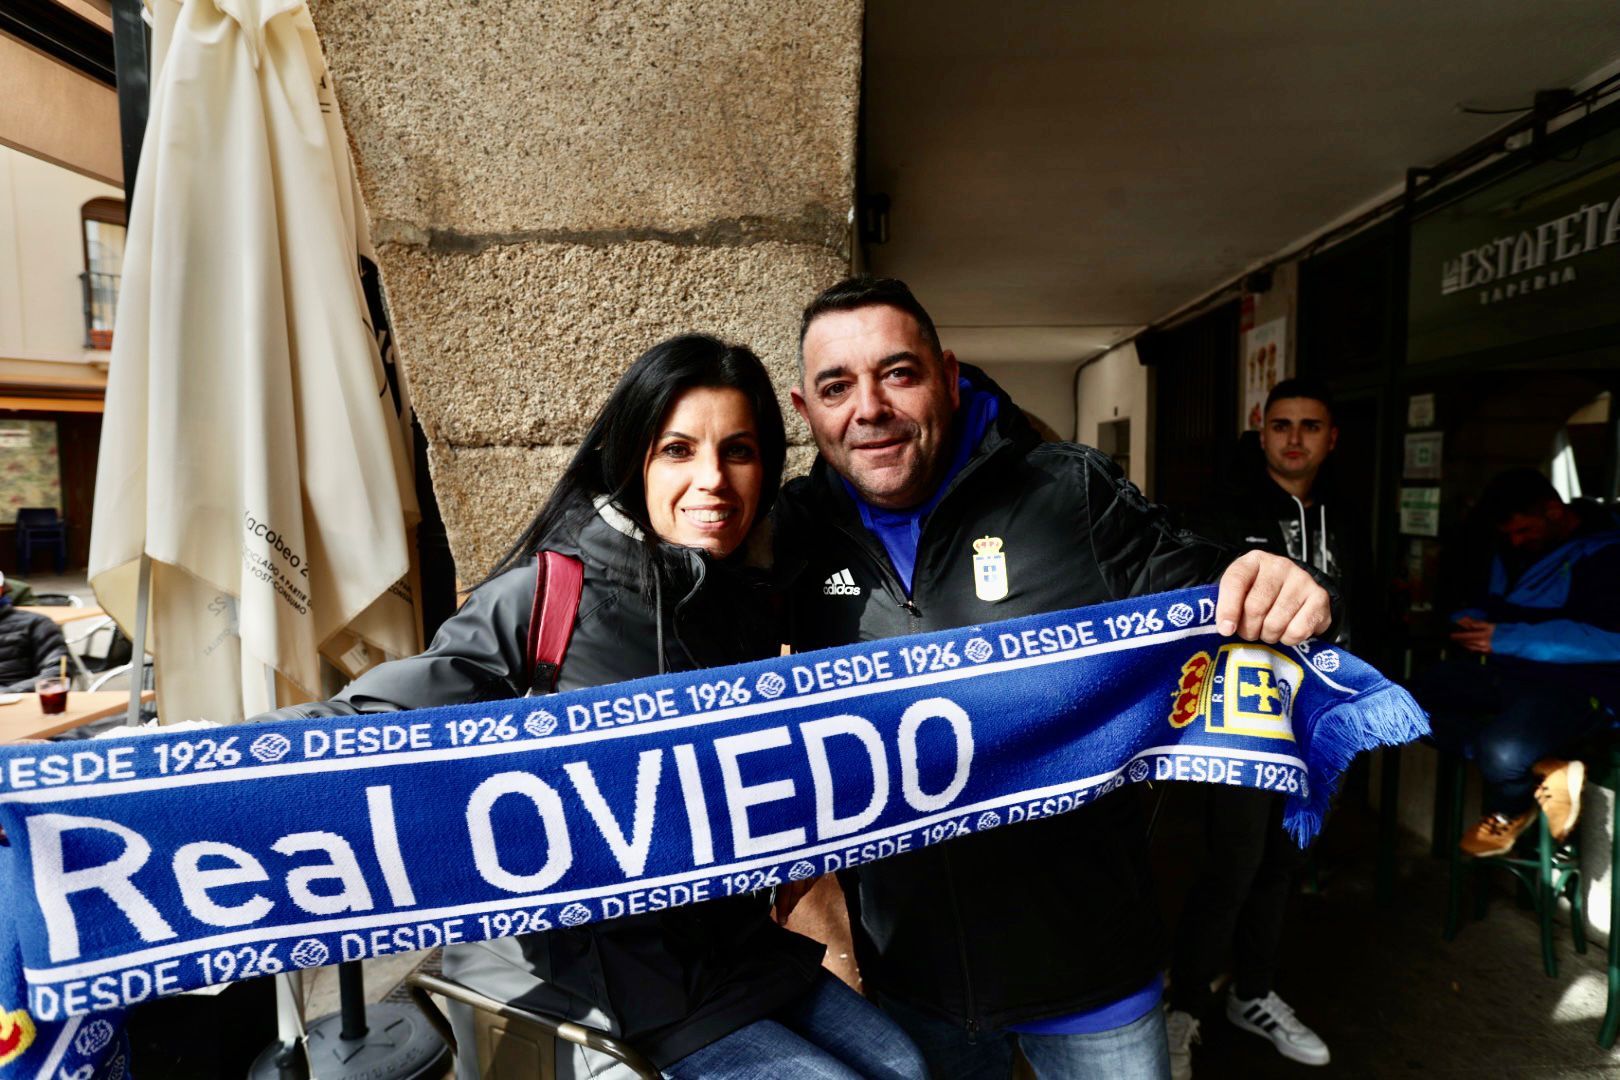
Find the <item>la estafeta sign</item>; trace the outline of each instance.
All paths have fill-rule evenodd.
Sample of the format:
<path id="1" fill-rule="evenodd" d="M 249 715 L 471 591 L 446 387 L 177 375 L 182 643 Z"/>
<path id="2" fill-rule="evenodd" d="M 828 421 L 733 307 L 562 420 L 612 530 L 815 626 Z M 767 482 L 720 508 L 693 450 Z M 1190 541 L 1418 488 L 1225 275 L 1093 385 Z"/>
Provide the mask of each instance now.
<path id="1" fill-rule="evenodd" d="M 1620 307 L 1614 299 L 1620 286 L 1620 131 L 1589 139 L 1579 150 L 1537 163 L 1421 217 L 1412 225 L 1408 362 L 1419 363 L 1535 341 L 1620 323 Z"/>
<path id="2" fill-rule="evenodd" d="M 1443 264 L 1440 289 L 1443 296 L 1467 290 L 1480 305 L 1490 305 L 1578 281 L 1578 258 L 1620 242 L 1620 194 L 1615 199 L 1582 204 L 1576 211 L 1543 221 L 1533 228 L 1498 237 Z"/>

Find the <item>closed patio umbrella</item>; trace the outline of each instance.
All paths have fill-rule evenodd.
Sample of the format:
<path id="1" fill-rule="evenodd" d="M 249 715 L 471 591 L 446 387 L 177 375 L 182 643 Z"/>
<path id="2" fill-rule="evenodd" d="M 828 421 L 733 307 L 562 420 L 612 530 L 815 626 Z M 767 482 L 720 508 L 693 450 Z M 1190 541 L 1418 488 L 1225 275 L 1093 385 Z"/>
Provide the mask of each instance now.
<path id="1" fill-rule="evenodd" d="M 163 718 L 235 721 L 271 705 L 263 671 L 271 668 L 302 698 L 319 696 L 322 647 L 347 675 L 386 654 L 407 655 L 419 646 L 409 587 L 408 529 L 417 514 L 399 422 L 370 327 L 357 270 L 357 237 L 365 233 L 341 126 L 304 0 L 156 0 L 154 52 L 159 55 L 126 252 L 101 447 L 90 562 L 90 580 L 103 607 L 128 629 L 134 625 L 142 554 L 151 564 L 150 650 L 154 656 Z"/>
<path id="2" fill-rule="evenodd" d="M 409 531 L 418 513 L 401 428 L 403 404 L 385 374 L 358 273 L 358 256 L 370 248 L 341 120 L 304 0 L 147 0 L 153 23 L 153 91 L 130 217 L 101 445 L 89 572 L 98 600 L 154 657 L 162 718 L 234 722 L 278 704 L 322 696 L 322 655 L 349 677 L 386 656 L 416 652 L 420 638 L 410 585 Z M 298 1035 L 289 978 L 281 975 L 284 1043 Z M 149 618 L 137 615 L 149 587 Z"/>

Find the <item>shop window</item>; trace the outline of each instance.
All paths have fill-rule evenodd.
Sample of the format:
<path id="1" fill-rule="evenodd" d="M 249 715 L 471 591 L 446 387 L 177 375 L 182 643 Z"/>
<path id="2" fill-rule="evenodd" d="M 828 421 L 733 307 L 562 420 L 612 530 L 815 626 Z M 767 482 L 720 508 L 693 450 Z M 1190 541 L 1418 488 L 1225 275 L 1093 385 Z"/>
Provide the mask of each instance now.
<path id="1" fill-rule="evenodd" d="M 82 234 L 85 271 L 81 275 L 86 348 L 110 349 L 126 233 L 126 206 L 122 200 L 99 198 L 86 203 L 81 209 Z"/>

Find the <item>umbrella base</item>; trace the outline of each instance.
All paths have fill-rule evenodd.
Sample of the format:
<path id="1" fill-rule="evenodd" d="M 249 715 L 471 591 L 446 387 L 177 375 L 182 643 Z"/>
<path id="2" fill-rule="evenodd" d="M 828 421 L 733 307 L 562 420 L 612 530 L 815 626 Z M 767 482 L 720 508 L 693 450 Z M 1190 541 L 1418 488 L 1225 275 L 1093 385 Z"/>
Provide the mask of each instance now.
<path id="1" fill-rule="evenodd" d="M 435 1080 L 444 1075 L 450 1063 L 450 1050 L 414 1006 L 384 1003 L 365 1007 L 366 1034 L 356 1039 L 342 1039 L 342 1014 L 333 1013 L 308 1024 L 306 1043 L 312 1080 L 359 1080 L 374 1077 L 387 1077 L 391 1080 Z M 280 1080 L 277 1059 L 282 1047 L 274 1043 L 259 1055 L 249 1072 L 249 1080 Z"/>

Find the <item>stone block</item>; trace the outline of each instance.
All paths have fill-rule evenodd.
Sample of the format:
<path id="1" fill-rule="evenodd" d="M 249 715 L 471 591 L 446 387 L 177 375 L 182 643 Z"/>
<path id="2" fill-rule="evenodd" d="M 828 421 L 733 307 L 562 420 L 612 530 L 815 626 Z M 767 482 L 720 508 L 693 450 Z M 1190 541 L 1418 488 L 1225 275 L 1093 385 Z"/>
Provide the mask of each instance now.
<path id="1" fill-rule="evenodd" d="M 862 42 L 862 0 L 782 4 L 772 0 L 503 0 L 316 0 L 311 5 L 354 147 L 373 222 L 409 224 L 453 238 L 518 233 L 750 234 L 841 247 L 851 199 Z"/>
<path id="2" fill-rule="evenodd" d="M 428 455 L 433 484 L 462 588 L 477 583 L 500 558 L 540 508 L 576 450 L 571 446 L 495 446 L 460 448 L 430 442 Z"/>
<path id="3" fill-rule="evenodd" d="M 808 474 L 817 452 L 815 445 L 789 445 L 783 476 L 783 482 Z M 785 409 L 791 408 L 784 397 L 783 402 Z"/>
<path id="4" fill-rule="evenodd" d="M 624 368 L 648 346 L 682 331 L 702 331 L 753 347 L 773 374 L 793 442 L 808 443 L 808 433 L 788 403 L 787 390 L 797 379 L 797 332 L 801 309 L 815 293 L 848 272 L 842 256 L 822 247 L 766 243 L 735 247 L 697 247 L 645 241 L 601 247 L 553 244 L 499 245 L 474 254 L 437 254 L 411 245 L 387 244 L 378 251 L 413 403 L 431 442 L 457 447 L 558 445 L 578 442 Z"/>

